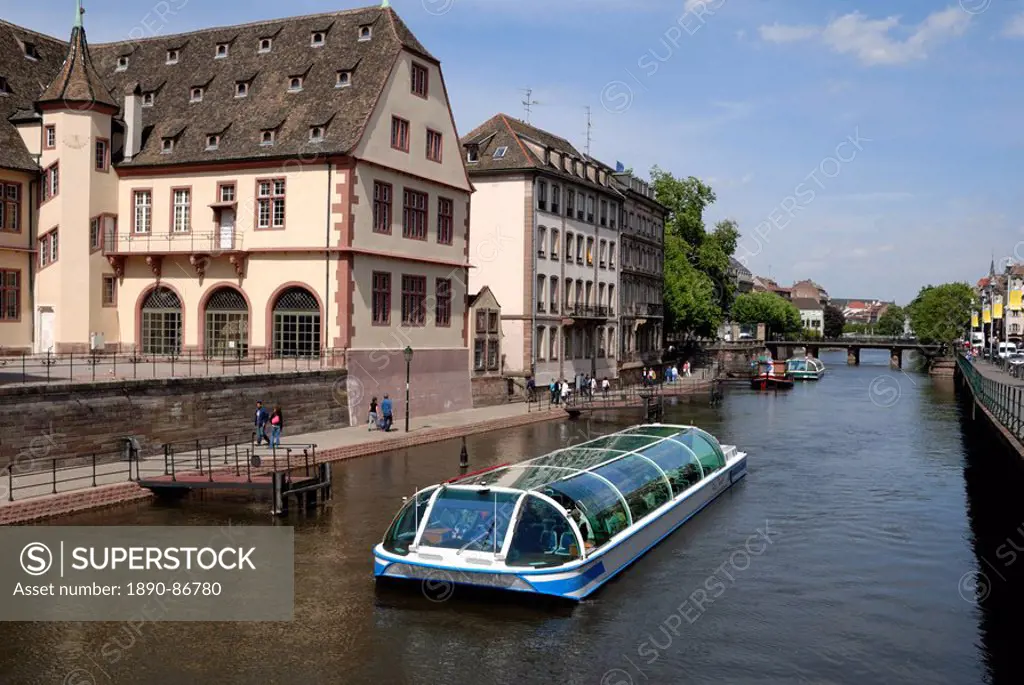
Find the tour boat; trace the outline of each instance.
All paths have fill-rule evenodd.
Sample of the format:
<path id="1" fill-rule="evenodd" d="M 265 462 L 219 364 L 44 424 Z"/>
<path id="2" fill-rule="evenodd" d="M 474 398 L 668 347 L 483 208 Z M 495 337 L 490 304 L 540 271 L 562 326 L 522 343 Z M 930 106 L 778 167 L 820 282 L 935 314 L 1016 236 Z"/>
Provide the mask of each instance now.
<path id="1" fill-rule="evenodd" d="M 754 363 L 754 374 L 751 379 L 751 387 L 756 390 L 783 389 L 788 389 L 793 387 L 794 383 L 792 379 L 784 375 L 779 375 L 774 372 L 775 364 L 771 359 L 763 357 Z"/>
<path id="2" fill-rule="evenodd" d="M 794 380 L 820 380 L 825 372 L 825 365 L 819 360 L 812 357 L 795 357 L 786 361 L 786 376 Z"/>
<path id="3" fill-rule="evenodd" d="M 784 376 L 773 374 L 764 373 L 753 377 L 751 380 L 751 388 L 759 390 L 784 389 L 793 388 L 794 384 L 793 380 Z"/>
<path id="4" fill-rule="evenodd" d="M 375 577 L 472 585 L 580 600 L 587 597 L 746 475 L 746 454 L 733 446 L 721 446 L 715 437 L 697 427 L 647 423 L 520 463 L 495 467 L 420 490 L 403 507 L 374 551 Z"/>

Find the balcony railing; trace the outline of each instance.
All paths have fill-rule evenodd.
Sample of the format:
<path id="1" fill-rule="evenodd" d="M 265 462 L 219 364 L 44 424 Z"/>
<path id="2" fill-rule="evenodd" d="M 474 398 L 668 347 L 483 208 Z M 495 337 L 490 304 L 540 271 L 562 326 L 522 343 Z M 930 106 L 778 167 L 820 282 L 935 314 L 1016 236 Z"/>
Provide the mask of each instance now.
<path id="1" fill-rule="evenodd" d="M 243 233 L 235 229 L 224 228 L 217 231 L 209 232 L 167 233 L 128 233 L 109 231 L 105 232 L 104 252 L 110 254 L 124 254 L 212 252 L 238 251 L 243 249 Z"/>
<path id="2" fill-rule="evenodd" d="M 588 305 L 577 304 L 566 306 L 564 312 L 566 316 L 581 318 L 607 318 L 611 315 L 609 307 L 603 306 L 594 306 Z"/>

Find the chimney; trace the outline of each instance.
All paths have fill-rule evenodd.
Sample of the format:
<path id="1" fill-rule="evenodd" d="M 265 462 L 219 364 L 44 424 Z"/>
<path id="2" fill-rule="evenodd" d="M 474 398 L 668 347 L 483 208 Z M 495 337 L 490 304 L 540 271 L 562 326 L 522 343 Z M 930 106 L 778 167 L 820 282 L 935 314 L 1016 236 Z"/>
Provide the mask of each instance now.
<path id="1" fill-rule="evenodd" d="M 137 84 L 134 89 L 128 92 L 125 97 L 124 113 L 125 129 L 124 156 L 126 160 L 130 160 L 141 151 L 142 137 L 142 101 L 140 88 Z"/>

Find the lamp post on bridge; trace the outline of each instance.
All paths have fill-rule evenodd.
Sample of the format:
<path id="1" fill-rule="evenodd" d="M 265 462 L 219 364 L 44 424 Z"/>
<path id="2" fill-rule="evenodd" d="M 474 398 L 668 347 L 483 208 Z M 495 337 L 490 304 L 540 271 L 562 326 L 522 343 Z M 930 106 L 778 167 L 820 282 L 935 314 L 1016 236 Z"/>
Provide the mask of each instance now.
<path id="1" fill-rule="evenodd" d="M 407 346 L 403 352 L 406 365 L 405 403 L 405 432 L 408 433 L 410 429 L 410 375 L 411 363 L 413 356 L 413 351 L 411 346 Z"/>

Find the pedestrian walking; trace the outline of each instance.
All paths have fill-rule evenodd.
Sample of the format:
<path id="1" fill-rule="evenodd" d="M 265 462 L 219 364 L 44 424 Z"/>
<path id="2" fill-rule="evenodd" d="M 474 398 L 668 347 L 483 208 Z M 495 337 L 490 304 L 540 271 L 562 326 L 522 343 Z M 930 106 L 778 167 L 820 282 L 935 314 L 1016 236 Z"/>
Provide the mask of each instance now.
<path id="1" fill-rule="evenodd" d="M 271 433 L 270 446 L 275 449 L 280 446 L 280 438 L 283 428 L 283 415 L 279 405 L 275 405 L 269 421 Z"/>
<path id="2" fill-rule="evenodd" d="M 254 425 L 256 436 L 256 445 L 261 445 L 266 438 L 269 445 L 269 438 L 266 434 L 267 427 L 267 423 L 269 419 L 269 415 L 267 411 L 264 407 L 262 401 L 257 401 L 254 421 Z"/>
<path id="3" fill-rule="evenodd" d="M 553 379 L 549 385 L 550 399 L 550 403 L 558 405 L 559 401 L 559 385 L 557 379 Z"/>
<path id="4" fill-rule="evenodd" d="M 595 378 L 591 377 L 590 379 L 589 390 L 590 398 L 593 399 L 596 392 L 597 382 Z"/>
<path id="5" fill-rule="evenodd" d="M 373 396 L 370 403 L 368 417 L 369 431 L 372 431 L 378 428 L 378 404 L 377 397 Z"/>
<path id="6" fill-rule="evenodd" d="M 605 397 L 607 399 L 610 389 L 610 384 L 609 380 L 606 376 L 602 382 L 602 390 Z"/>
<path id="7" fill-rule="evenodd" d="M 683 368 L 683 372 L 685 377 L 690 377 L 691 375 L 691 366 L 689 361 L 688 360 L 684 363 Z"/>
<path id="8" fill-rule="evenodd" d="M 390 431 L 393 421 L 393 406 L 392 401 L 387 393 L 385 393 L 381 405 L 381 410 L 383 415 L 382 424 L 382 429 L 386 432 Z"/>

